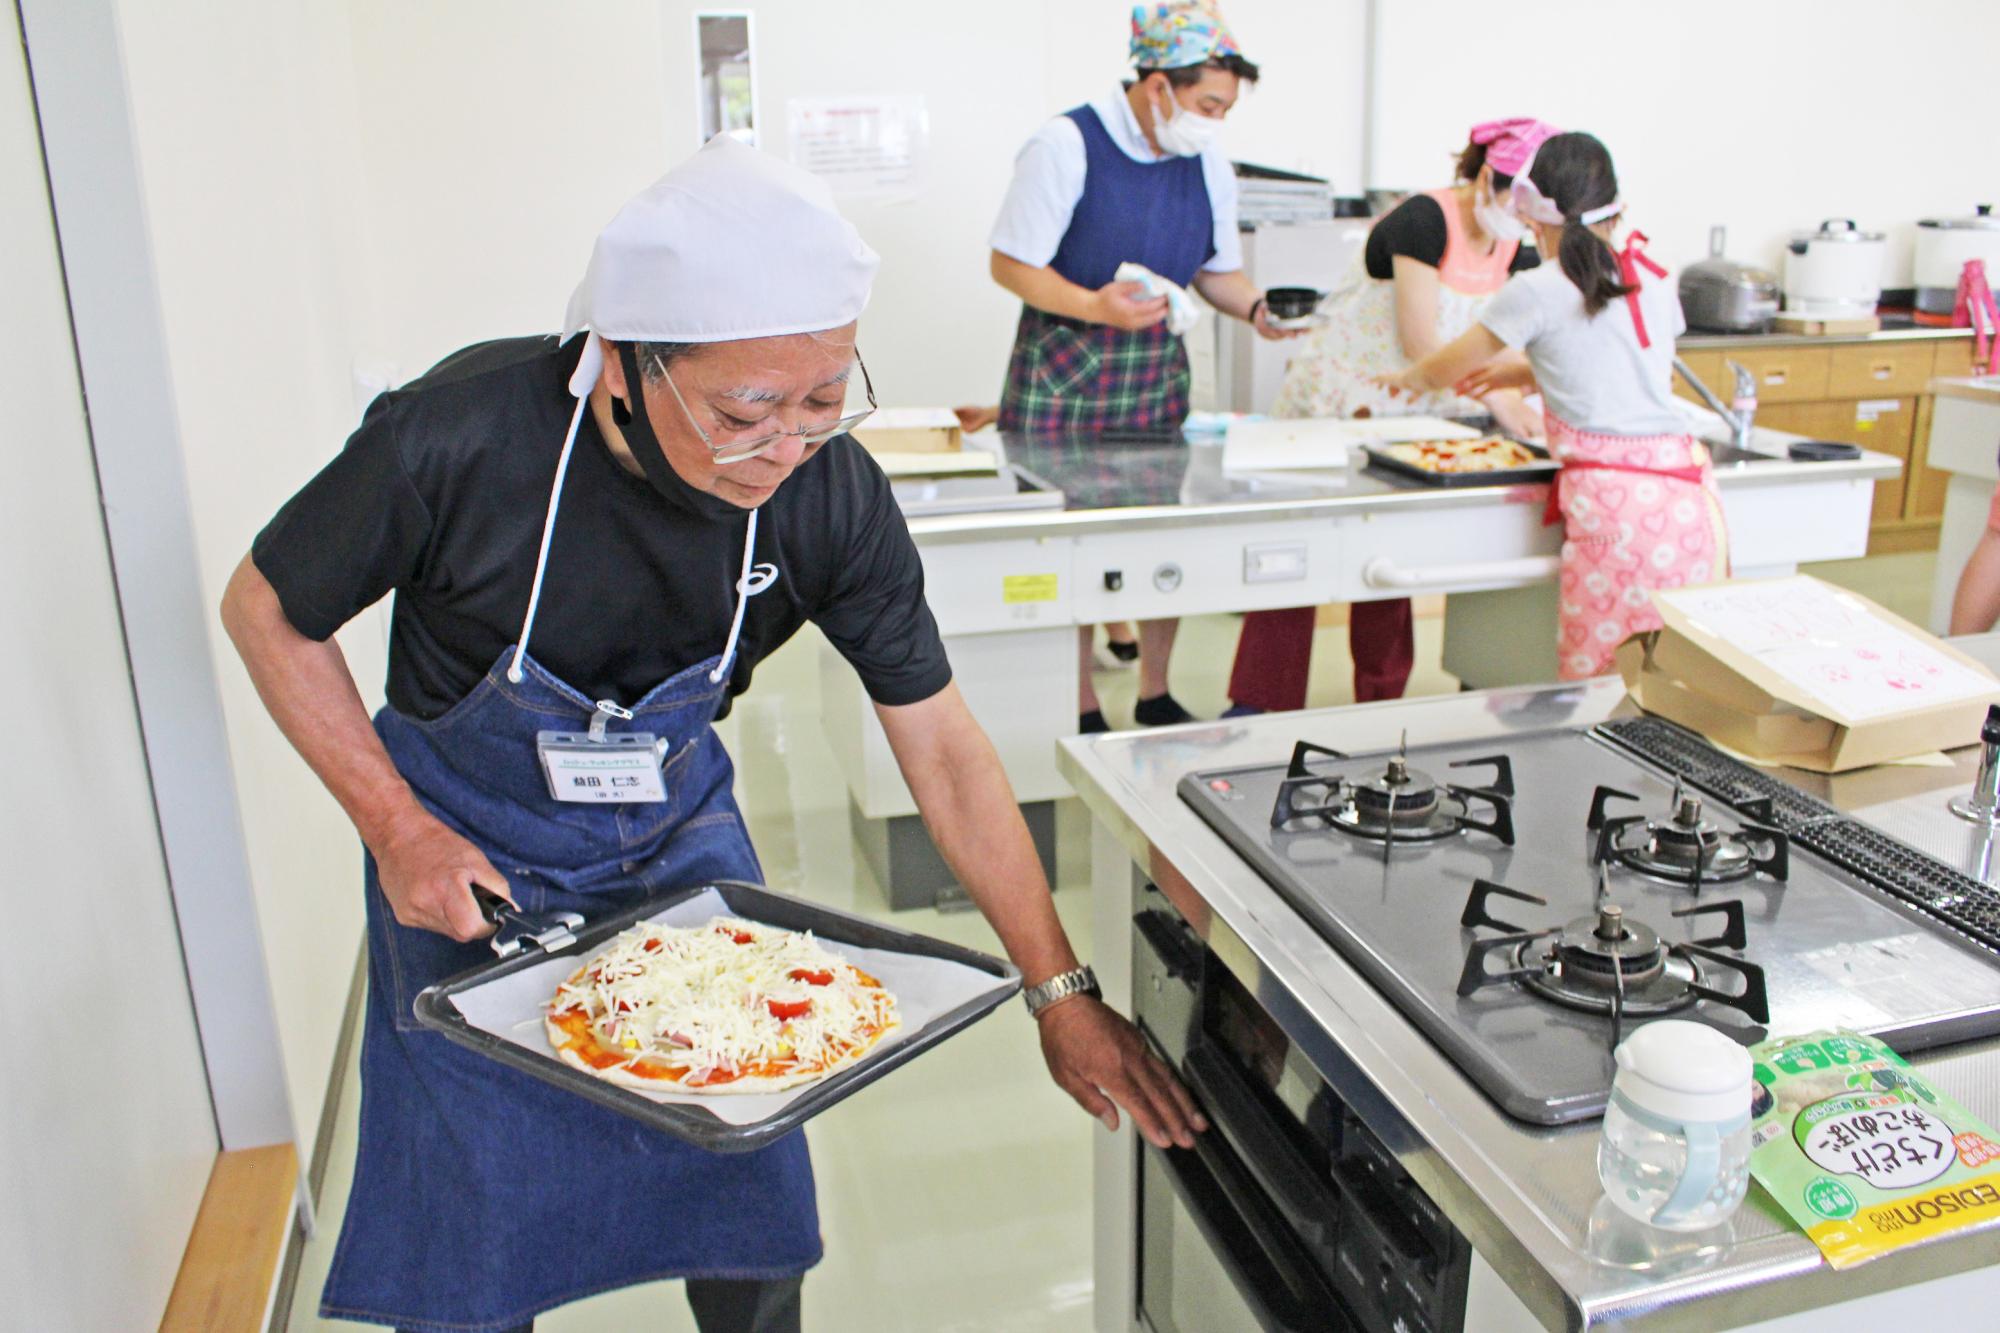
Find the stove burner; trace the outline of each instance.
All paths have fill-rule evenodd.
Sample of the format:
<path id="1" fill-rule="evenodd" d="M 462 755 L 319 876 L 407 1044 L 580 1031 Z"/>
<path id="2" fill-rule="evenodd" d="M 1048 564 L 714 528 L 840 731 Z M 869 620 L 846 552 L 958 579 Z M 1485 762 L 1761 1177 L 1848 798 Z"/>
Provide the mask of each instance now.
<path id="1" fill-rule="evenodd" d="M 1705 816 L 1701 799 L 1676 782 L 1670 813 L 1665 818 L 1607 817 L 1606 808 L 1610 800 L 1638 801 L 1638 796 L 1603 785 L 1595 790 L 1587 826 L 1598 834 L 1592 862 L 1600 865 L 1612 859 L 1655 880 L 1688 886 L 1698 894 L 1704 883 L 1729 882 L 1747 879 L 1760 872 L 1781 883 L 1788 877 L 1790 840 L 1782 831 L 1760 824 L 1744 824 L 1738 831 L 1727 831 Z"/>
<path id="2" fill-rule="evenodd" d="M 1493 917 L 1486 907 L 1494 896 L 1544 906 L 1547 900 L 1483 880 L 1475 880 L 1460 922 L 1468 929 L 1490 928 L 1504 933 L 1472 939 L 1456 993 L 1463 997 L 1487 988 L 1519 983 L 1530 991 L 1564 1007 L 1611 1017 L 1613 1048 L 1620 1042 L 1625 1017 L 1652 1017 L 1687 1009 L 1704 999 L 1739 1010 L 1760 1026 L 1770 1021 L 1762 968 L 1716 951 L 1716 946 L 1740 951 L 1747 943 L 1744 909 L 1738 900 L 1704 904 L 1672 912 L 1677 919 L 1717 914 L 1723 918 L 1721 933 L 1682 944 L 1667 944 L 1652 927 L 1627 917 L 1622 907 L 1601 898 L 1594 913 L 1557 928 L 1531 931 Z M 1714 984 L 1720 970 L 1734 971 L 1742 980 L 1741 990 L 1724 990 Z M 1498 972 L 1489 970 L 1487 958 L 1497 953 L 1511 965 Z"/>
<path id="3" fill-rule="evenodd" d="M 1450 767 L 1491 766 L 1492 779 L 1479 787 L 1442 783 L 1408 764 L 1406 746 L 1380 766 L 1353 777 L 1315 769 L 1312 759 L 1344 760 L 1341 753 L 1303 741 L 1298 742 L 1272 812 L 1272 829 L 1296 832 L 1329 827 L 1384 844 L 1385 854 L 1396 843 L 1432 843 L 1471 830 L 1486 831 L 1507 846 L 1514 842 L 1511 808 L 1513 789 L 1511 765 L 1504 755 L 1455 762 Z M 1491 812 L 1484 821 L 1472 815 L 1476 805 Z"/>

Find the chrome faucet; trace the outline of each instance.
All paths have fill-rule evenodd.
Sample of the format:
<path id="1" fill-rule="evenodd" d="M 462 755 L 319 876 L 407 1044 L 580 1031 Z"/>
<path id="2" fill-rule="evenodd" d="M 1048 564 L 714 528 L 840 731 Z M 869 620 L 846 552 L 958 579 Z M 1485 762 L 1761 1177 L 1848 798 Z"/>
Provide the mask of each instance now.
<path id="1" fill-rule="evenodd" d="M 1735 396 L 1732 405 L 1726 405 L 1687 365 L 1680 357 L 1676 356 L 1673 363 L 1676 371 L 1708 406 L 1719 416 L 1731 432 L 1731 443 L 1739 451 L 1750 452 L 1754 418 L 1757 406 L 1756 377 L 1746 367 L 1732 360 L 1725 363 L 1735 375 Z"/>
<path id="2" fill-rule="evenodd" d="M 1973 790 L 1969 795 L 1954 798 L 1948 803 L 1952 813 L 1967 821 L 1992 827 L 2000 824 L 2000 705 L 1990 706 L 1980 733 L 1981 751 Z"/>

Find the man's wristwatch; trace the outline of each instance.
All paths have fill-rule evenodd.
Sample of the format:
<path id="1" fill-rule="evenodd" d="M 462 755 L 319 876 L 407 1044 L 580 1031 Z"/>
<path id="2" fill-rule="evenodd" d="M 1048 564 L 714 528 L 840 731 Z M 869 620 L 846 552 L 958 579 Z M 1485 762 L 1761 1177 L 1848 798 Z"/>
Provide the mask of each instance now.
<path id="1" fill-rule="evenodd" d="M 1062 973 L 1023 991 L 1023 997 L 1031 1016 L 1035 1016 L 1062 1000 L 1081 994 L 1101 999 L 1102 991 L 1091 968 L 1086 966 Z"/>

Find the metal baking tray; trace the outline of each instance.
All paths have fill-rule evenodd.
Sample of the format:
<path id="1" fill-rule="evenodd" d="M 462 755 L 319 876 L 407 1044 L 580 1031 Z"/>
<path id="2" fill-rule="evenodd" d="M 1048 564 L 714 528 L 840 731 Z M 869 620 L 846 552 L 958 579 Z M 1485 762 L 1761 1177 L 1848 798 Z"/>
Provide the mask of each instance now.
<path id="1" fill-rule="evenodd" d="M 1560 469 L 1560 463 L 1552 458 L 1545 447 L 1526 441 L 1514 440 L 1545 461 L 1515 468 L 1463 473 L 1441 473 L 1422 468 L 1379 451 L 1385 447 L 1367 443 L 1362 444 L 1369 468 L 1432 487 L 1455 488 L 1546 482 Z"/>
<path id="2" fill-rule="evenodd" d="M 739 882 L 719 881 L 661 892 L 622 912 L 555 934 L 555 948 L 538 947 L 531 936 L 526 948 L 425 988 L 413 1002 L 417 1020 L 460 1045 L 703 1148 L 719 1152 L 751 1151 L 767 1144 L 986 1016 L 1020 989 L 1020 974 L 1011 964 L 993 956 Z M 469 1021 L 459 1004 L 477 989 L 526 970 L 546 967 L 552 959 L 573 959 L 559 970 L 563 976 L 630 925 L 657 917 L 712 889 L 731 915 L 788 930 L 810 931 L 824 941 L 960 965 L 991 978 L 991 984 L 912 1030 L 908 1029 L 849 1068 L 801 1088 L 771 1095 L 785 1103 L 778 1112 L 747 1123 L 732 1123 L 701 1102 L 663 1102 L 594 1077 L 561 1061 L 552 1051 L 522 1044 Z"/>

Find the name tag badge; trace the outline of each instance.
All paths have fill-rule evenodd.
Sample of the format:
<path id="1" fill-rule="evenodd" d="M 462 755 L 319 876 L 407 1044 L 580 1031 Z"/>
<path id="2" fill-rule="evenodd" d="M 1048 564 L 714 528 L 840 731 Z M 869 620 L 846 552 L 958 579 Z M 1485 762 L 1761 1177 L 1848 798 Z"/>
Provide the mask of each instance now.
<path id="1" fill-rule="evenodd" d="M 553 800 L 588 803 L 658 803 L 666 799 L 655 735 L 643 732 L 621 733 L 594 740 L 588 734 L 545 731 L 537 734 L 537 752 Z"/>

